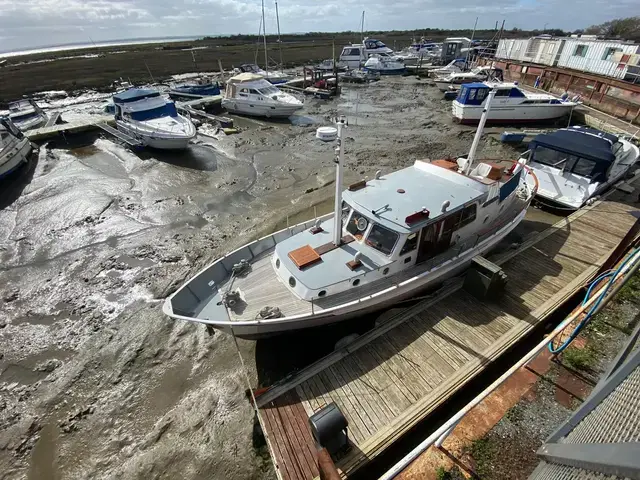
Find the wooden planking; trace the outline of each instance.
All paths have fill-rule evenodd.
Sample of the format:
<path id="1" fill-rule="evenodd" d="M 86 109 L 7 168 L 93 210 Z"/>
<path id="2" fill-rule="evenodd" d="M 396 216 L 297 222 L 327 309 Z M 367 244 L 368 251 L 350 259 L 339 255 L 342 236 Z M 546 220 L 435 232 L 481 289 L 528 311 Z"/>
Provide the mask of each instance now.
<path id="1" fill-rule="evenodd" d="M 336 401 L 344 413 L 342 401 L 349 412 L 348 416 L 357 416 L 361 432 L 354 438 L 358 447 L 338 464 L 344 472 L 350 472 L 379 453 L 478 373 L 490 362 L 515 343 L 591 277 L 635 221 L 627 212 L 633 208 L 597 201 L 593 206 L 577 212 L 526 244 L 518 257 L 512 251 L 498 257 L 510 279 L 507 286 L 507 295 L 494 304 L 482 303 L 454 286 L 445 291 L 446 302 L 430 300 L 402 312 L 387 322 L 393 326 L 381 325 L 379 334 L 368 333 L 345 350 L 336 353 L 311 366 L 309 372 L 301 372 L 301 380 L 293 379 L 293 388 L 304 393 L 303 410 L 308 416 L 328 401 Z M 613 211 L 618 227 L 609 229 L 592 220 L 591 215 L 611 215 Z M 334 375 L 330 388 L 319 394 L 317 382 L 324 384 L 327 370 Z M 338 395 L 345 386 L 350 396 Z M 366 438 L 360 438 L 365 430 L 370 431 Z"/>

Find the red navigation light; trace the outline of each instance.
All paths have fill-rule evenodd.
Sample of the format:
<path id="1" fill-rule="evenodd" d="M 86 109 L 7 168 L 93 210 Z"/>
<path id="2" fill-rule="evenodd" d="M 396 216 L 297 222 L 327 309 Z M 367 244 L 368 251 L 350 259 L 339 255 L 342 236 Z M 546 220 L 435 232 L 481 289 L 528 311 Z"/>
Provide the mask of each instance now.
<path id="1" fill-rule="evenodd" d="M 430 213 L 428 209 L 425 208 L 420 211 L 414 213 L 410 215 L 405 218 L 405 222 L 406 224 L 410 224 L 425 220 L 429 218 Z"/>

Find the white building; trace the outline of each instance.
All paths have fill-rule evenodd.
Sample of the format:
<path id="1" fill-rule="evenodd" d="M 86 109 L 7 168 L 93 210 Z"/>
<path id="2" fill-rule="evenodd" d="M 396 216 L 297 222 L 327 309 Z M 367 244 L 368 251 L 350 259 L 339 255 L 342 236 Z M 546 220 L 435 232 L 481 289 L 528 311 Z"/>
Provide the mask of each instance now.
<path id="1" fill-rule="evenodd" d="M 601 40 L 591 37 L 584 37 L 555 38 L 545 35 L 526 39 L 504 39 L 500 41 L 496 53 L 497 58 L 545 65 L 563 67 L 623 79 L 640 81 L 640 46 L 632 43 L 608 40 Z"/>

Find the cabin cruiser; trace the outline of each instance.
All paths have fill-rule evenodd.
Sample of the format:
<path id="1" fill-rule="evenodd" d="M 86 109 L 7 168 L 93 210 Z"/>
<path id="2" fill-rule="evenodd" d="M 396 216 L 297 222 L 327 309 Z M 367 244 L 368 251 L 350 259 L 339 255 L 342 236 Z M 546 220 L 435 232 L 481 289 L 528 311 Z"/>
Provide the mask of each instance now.
<path id="1" fill-rule="evenodd" d="M 490 80 L 497 81 L 503 81 L 503 76 L 502 69 L 486 66 L 480 66 L 474 68 L 468 72 L 451 73 L 443 77 L 436 78 L 435 83 L 439 90 L 443 92 L 446 92 L 460 85 L 469 83 L 482 82 Z"/>
<path id="2" fill-rule="evenodd" d="M 577 209 L 618 181 L 624 178 L 634 164 L 639 160 L 639 148 L 626 139 L 604 132 L 586 127 L 574 126 L 549 133 L 539 134 L 530 143 L 530 149 L 523 157 L 535 171 L 539 184 L 536 198 L 543 204 L 564 209 Z"/>
<path id="3" fill-rule="evenodd" d="M 523 161 L 514 161 L 509 169 L 490 163 L 473 163 L 482 128 L 478 129 L 468 156 L 457 160 L 417 161 L 411 166 L 388 174 L 376 173 L 375 178 L 351 184 L 343 193 L 341 184 L 344 152 L 341 140 L 345 122 L 340 118 L 336 128 L 320 127 L 316 137 L 329 141 L 337 138 L 335 208 L 333 213 L 284 229 L 243 246 L 227 254 L 202 270 L 164 301 L 163 312 L 176 319 L 199 322 L 239 337 L 253 339 L 299 329 L 321 326 L 341 321 L 394 304 L 463 271 L 475 257 L 490 250 L 518 225 L 535 193 L 535 180 L 531 185 L 527 178 L 532 174 Z"/>
<path id="4" fill-rule="evenodd" d="M 383 53 L 390 54 L 394 51 L 388 47 L 382 42 L 378 40 L 370 38 L 365 38 L 363 42 L 365 49 L 366 54 L 369 55 Z"/>
<path id="5" fill-rule="evenodd" d="M 437 78 L 449 75 L 453 73 L 461 73 L 467 70 L 467 66 L 466 59 L 462 58 L 452 60 L 450 63 L 442 67 L 429 70 L 429 75 L 433 78 Z"/>
<path id="6" fill-rule="evenodd" d="M 406 71 L 406 67 L 402 62 L 389 57 L 375 54 L 371 56 L 365 63 L 363 68 L 367 71 L 377 72 L 381 75 L 393 75 L 404 74 Z"/>
<path id="7" fill-rule="evenodd" d="M 559 99 L 549 94 L 531 93 L 519 87 L 517 83 L 484 82 L 466 84 L 461 86 L 458 96 L 452 103 L 452 113 L 454 118 L 461 123 L 473 124 L 480 120 L 490 91 L 495 90 L 495 99 L 491 102 L 491 107 L 487 121 L 494 123 L 512 123 L 535 122 L 539 123 L 557 119 L 569 114 L 578 103 L 563 99 Z"/>
<path id="8" fill-rule="evenodd" d="M 209 96 L 220 95 L 221 91 L 218 82 L 213 82 L 209 77 L 203 77 L 192 81 L 172 85 L 168 93 L 173 97 L 197 99 Z"/>
<path id="9" fill-rule="evenodd" d="M 48 119 L 47 115 L 42 110 L 32 99 L 25 99 L 9 103 L 9 117 L 15 126 L 22 131 L 39 128 L 45 125 Z"/>
<path id="10" fill-rule="evenodd" d="M 242 73 L 229 79 L 226 86 L 225 95 L 222 101 L 222 106 L 229 112 L 254 116 L 269 117 L 288 117 L 303 107 L 302 102 L 290 94 L 283 92 L 259 75 L 252 73 Z"/>
<path id="11" fill-rule="evenodd" d="M 196 135 L 196 128 L 189 118 L 179 114 L 176 109 L 175 103 L 162 97 L 158 90 L 132 88 L 113 96 L 116 125 L 118 130 L 139 141 L 145 146 L 160 149 L 184 149 Z"/>
<path id="12" fill-rule="evenodd" d="M 238 74 L 245 73 L 252 73 L 261 76 L 269 82 L 273 84 L 277 84 L 284 83 L 292 79 L 292 76 L 282 71 L 266 71 L 262 69 L 256 64 L 243 64 L 239 67 L 234 69 L 234 72 Z"/>
<path id="13" fill-rule="evenodd" d="M 328 72 L 334 72 L 334 70 L 341 71 L 346 70 L 346 67 L 335 62 L 331 59 L 327 59 L 319 63 L 313 69 Z"/>
<path id="14" fill-rule="evenodd" d="M 4 177 L 20 167 L 23 164 L 27 162 L 32 150 L 32 146 L 30 142 L 17 127 L 8 116 L 0 117 L 0 178 Z"/>

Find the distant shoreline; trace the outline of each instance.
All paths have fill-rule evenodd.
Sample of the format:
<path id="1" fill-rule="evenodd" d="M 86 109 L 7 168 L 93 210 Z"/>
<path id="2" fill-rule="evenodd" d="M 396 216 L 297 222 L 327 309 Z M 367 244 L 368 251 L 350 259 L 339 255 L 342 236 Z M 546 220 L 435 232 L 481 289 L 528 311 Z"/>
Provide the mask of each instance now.
<path id="1" fill-rule="evenodd" d="M 185 41 L 203 39 L 203 35 L 197 36 L 161 37 L 138 38 L 115 40 L 111 40 L 89 43 L 74 43 L 61 45 L 57 45 L 37 47 L 22 50 L 4 51 L 0 51 L 0 58 L 6 58 L 52 52 L 58 52 L 96 48 L 118 46 L 137 45 L 155 43 L 168 43 Z"/>

